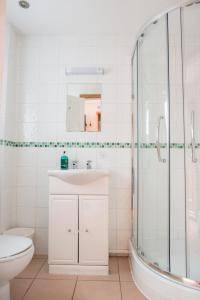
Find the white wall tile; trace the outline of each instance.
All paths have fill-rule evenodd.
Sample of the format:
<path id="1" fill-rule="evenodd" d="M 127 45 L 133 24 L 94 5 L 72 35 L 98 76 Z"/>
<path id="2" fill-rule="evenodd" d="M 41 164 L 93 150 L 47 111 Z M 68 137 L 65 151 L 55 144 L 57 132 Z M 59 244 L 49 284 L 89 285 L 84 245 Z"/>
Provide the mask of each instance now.
<path id="1" fill-rule="evenodd" d="M 130 209 L 117 209 L 117 225 L 119 230 L 131 230 L 131 213 Z"/>
<path id="2" fill-rule="evenodd" d="M 27 186 L 23 187 L 18 187 L 17 190 L 17 206 L 21 206 L 30 208 L 31 207 L 35 207 L 36 203 L 36 188 L 34 187 L 30 187 Z"/>
<path id="3" fill-rule="evenodd" d="M 112 188 L 110 188 L 109 203 L 109 209 L 116 209 L 117 207 L 117 201 L 118 193 L 117 195 L 118 189 L 110 187 Z"/>
<path id="4" fill-rule="evenodd" d="M 32 166 L 33 168 L 35 167 L 37 158 L 35 149 L 33 148 L 21 148 L 17 150 L 16 165 L 19 166 Z"/>
<path id="5" fill-rule="evenodd" d="M 106 104 L 108 103 L 112 103 L 116 104 L 118 101 L 118 85 L 116 84 L 104 84 L 102 87 L 102 102 Z"/>
<path id="6" fill-rule="evenodd" d="M 118 187 L 127 189 L 130 188 L 131 184 L 131 167 L 130 165 L 120 164 L 118 166 L 118 183 L 117 181 Z"/>
<path id="7" fill-rule="evenodd" d="M 17 118 L 16 116 L 17 122 L 22 122 L 20 123 L 27 122 L 36 122 L 38 117 L 38 105 L 34 103 L 35 104 L 29 104 L 19 103 L 17 106 Z"/>
<path id="8" fill-rule="evenodd" d="M 129 246 L 129 240 L 131 236 L 131 231 L 127 230 L 118 230 L 117 233 L 117 249 L 120 250 L 127 250 Z"/>
<path id="9" fill-rule="evenodd" d="M 16 94 L 12 100 L 17 102 L 17 117 L 10 129 L 11 132 L 15 128 L 16 136 L 19 141 L 47 141 L 114 142 L 128 142 L 131 138 L 130 109 L 131 95 L 129 55 L 130 55 L 130 45 L 128 37 L 110 36 L 70 36 L 34 37 L 28 36 L 18 38 L 16 81 L 15 80 Z M 12 182 L 12 186 L 17 186 L 16 198 L 17 214 L 17 226 L 33 226 L 36 230 L 35 244 L 37 253 L 47 253 L 47 229 L 42 227 L 47 227 L 48 203 L 48 169 L 60 168 L 60 156 L 64 149 L 48 148 L 21 148 L 17 149 L 16 163 L 17 169 L 15 178 Z M 107 168 L 111 171 L 110 182 L 111 189 L 110 214 L 110 249 L 115 250 L 119 248 L 126 250 L 128 244 L 129 232 L 118 228 L 118 212 L 122 209 L 124 214 L 119 216 L 121 227 L 128 228 L 130 209 L 130 166 L 131 153 L 130 149 L 90 149 L 68 148 L 67 153 L 70 160 L 70 168 L 73 160 L 80 160 L 79 167 L 84 168 L 87 160 L 92 159 L 94 167 Z M 67 84 L 72 82 L 78 83 L 89 82 L 102 82 L 102 131 L 98 133 L 75 133 L 66 131 L 66 106 Z M 106 73 L 102 76 L 82 76 L 66 77 L 65 72 L 66 66 L 89 66 L 102 66 Z M 123 219 L 127 212 L 126 227 Z M 11 175 L 7 170 L 7 179 Z M 7 180 L 6 184 L 10 186 L 11 182 Z M 118 230 L 122 230 L 119 237 Z M 11 115 L 12 108 L 8 111 Z"/>
<path id="10" fill-rule="evenodd" d="M 133 87 L 129 84 L 128 83 L 124 84 L 119 83 L 117 86 L 118 86 L 118 102 L 121 103 L 131 103 L 131 98 L 132 92 L 131 87 Z"/>
<path id="11" fill-rule="evenodd" d="M 59 69 L 57 64 L 52 64 L 48 65 L 41 65 L 39 71 L 39 77 L 40 83 L 45 84 L 55 84 L 59 82 Z M 38 77 L 38 74 L 37 75 Z"/>
<path id="12" fill-rule="evenodd" d="M 35 225 L 35 209 L 33 207 L 29 207 L 19 206 L 17 208 L 17 226 L 22 227 L 34 227 Z"/>
<path id="13" fill-rule="evenodd" d="M 42 123 L 49 122 L 56 122 L 56 114 L 57 106 L 56 104 L 46 103 L 40 103 L 39 105 L 38 122 Z"/>
<path id="14" fill-rule="evenodd" d="M 46 166 L 47 167 L 38 166 L 37 171 L 37 187 L 44 187 L 48 186 L 48 167 Z"/>
<path id="15" fill-rule="evenodd" d="M 47 83 L 45 84 L 41 84 L 35 89 L 37 89 L 39 102 L 40 103 L 48 104 L 49 103 L 57 103 L 60 90 L 60 85 L 58 84 Z"/>
<path id="16" fill-rule="evenodd" d="M 109 249 L 114 252 L 118 249 L 117 240 L 117 230 L 109 230 Z"/>
<path id="17" fill-rule="evenodd" d="M 41 47 L 40 47 L 38 55 L 39 59 L 40 65 L 44 65 L 58 64 L 58 58 L 59 60 L 58 51 L 58 46 L 54 38 L 53 41 L 52 41 L 51 37 L 48 42 L 47 39 L 44 38 L 41 42 Z"/>
<path id="18" fill-rule="evenodd" d="M 117 189 L 117 198 L 116 196 L 117 208 L 120 209 L 126 209 L 130 210 L 131 208 L 131 190 L 129 189 Z"/>
<path id="19" fill-rule="evenodd" d="M 56 162 L 57 164 L 56 158 L 57 158 L 55 154 L 55 149 L 53 148 L 41 148 L 36 150 L 34 150 L 34 151 L 37 157 L 37 163 L 39 167 L 48 167 L 50 169 L 56 168 Z"/>
<path id="20" fill-rule="evenodd" d="M 43 228 L 36 228 L 35 235 L 36 254 L 47 254 L 48 252 L 48 230 Z"/>
<path id="21" fill-rule="evenodd" d="M 21 124 L 17 124 L 18 130 L 18 139 L 21 141 L 37 141 L 38 137 L 38 131 L 39 133 L 38 126 L 36 123 L 19 123 Z"/>
<path id="22" fill-rule="evenodd" d="M 38 127 L 39 137 L 38 139 L 37 137 L 37 141 L 43 142 L 46 141 L 56 141 L 57 139 L 57 123 L 55 122 L 42 122 L 37 124 Z"/>
<path id="23" fill-rule="evenodd" d="M 119 105 L 118 103 L 117 110 L 117 120 L 120 120 L 120 123 L 126 123 L 131 124 L 132 111 L 132 107 L 131 104 L 127 103 L 120 103 Z"/>
<path id="24" fill-rule="evenodd" d="M 31 187 L 29 186 L 35 187 L 36 185 L 36 172 L 35 168 L 28 166 L 20 166 L 22 167 L 17 167 L 17 186 L 18 186 Z"/>
<path id="25" fill-rule="evenodd" d="M 67 109 L 67 101 L 65 101 L 65 102 L 57 104 L 56 107 L 56 120 L 57 122 L 66 123 Z"/>
<path id="26" fill-rule="evenodd" d="M 106 128 L 106 124 L 110 124 L 111 122 L 111 124 L 115 123 L 115 125 L 118 119 L 117 118 L 117 111 L 116 104 L 114 103 L 110 104 L 109 102 L 109 104 L 103 103 L 101 108 L 102 110 L 102 122 Z"/>
<path id="27" fill-rule="evenodd" d="M 38 187 L 37 190 L 36 206 L 39 207 L 48 207 L 49 205 L 49 199 L 48 190 L 48 186 L 44 186 L 46 187 Z"/>
<path id="28" fill-rule="evenodd" d="M 48 226 L 48 208 L 43 208 L 39 207 L 41 208 L 36 208 L 36 227 L 43 228 L 47 228 Z"/>
<path id="29" fill-rule="evenodd" d="M 32 65 L 29 66 L 28 63 L 27 65 L 23 65 L 17 68 L 17 82 L 18 84 L 22 84 L 26 85 L 30 83 L 29 82 L 36 84 L 38 84 L 39 80 L 39 71 L 38 66 Z"/>
<path id="30" fill-rule="evenodd" d="M 19 105 L 18 103 L 38 103 L 39 101 L 39 93 L 38 84 L 30 82 L 27 84 L 16 84 L 16 91 L 17 95 L 16 99 L 17 105 Z"/>
<path id="31" fill-rule="evenodd" d="M 109 209 L 109 228 L 112 230 L 117 230 L 117 210 L 115 209 Z"/>
<path id="32" fill-rule="evenodd" d="M 19 67 L 23 65 L 35 65 L 39 66 L 39 47 L 19 47 L 17 53 L 17 64 Z"/>

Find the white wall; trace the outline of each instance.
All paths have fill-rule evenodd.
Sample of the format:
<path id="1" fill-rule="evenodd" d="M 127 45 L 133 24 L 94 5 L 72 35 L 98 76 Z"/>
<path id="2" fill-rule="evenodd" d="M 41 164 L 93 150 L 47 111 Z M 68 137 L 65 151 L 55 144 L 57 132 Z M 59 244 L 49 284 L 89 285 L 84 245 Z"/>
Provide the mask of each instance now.
<path id="1" fill-rule="evenodd" d="M 145 8 L 143 2 L 134 3 L 132 1 L 128 4 L 134 4 L 133 9 L 127 9 L 130 14 L 122 13 L 126 20 L 120 19 L 120 14 L 114 13 L 116 19 L 108 18 L 108 25 L 100 15 L 101 22 L 94 20 L 95 27 L 91 27 L 91 22 L 80 25 L 64 27 L 75 29 L 77 35 L 58 36 L 38 36 L 38 35 L 18 37 L 17 53 L 16 94 L 12 99 L 13 103 L 10 107 L 10 115 L 5 117 L 12 126 L 7 128 L 8 135 L 19 141 L 75 141 L 130 142 L 131 138 L 131 75 L 130 60 L 135 37 L 139 28 L 146 21 L 156 13 L 178 2 L 173 0 L 167 2 L 163 0 L 146 3 Z M 59 159 L 62 149 L 20 148 L 17 151 L 16 166 L 16 225 L 23 226 L 32 226 L 36 228 L 36 247 L 38 253 L 47 253 L 48 184 L 47 179 L 47 168 L 59 168 Z M 131 197 L 130 192 L 131 172 L 130 168 L 131 162 L 131 156 L 130 149 L 68 149 L 69 158 L 74 159 L 80 159 L 82 168 L 88 158 L 93 160 L 95 167 L 108 167 L 111 171 L 110 227 L 110 251 L 126 251 L 128 247 L 128 242 L 131 232 Z M 78 83 L 87 82 L 102 82 L 103 86 L 102 125 L 102 133 L 95 133 L 67 134 L 65 130 L 66 83 L 74 81 Z M 75 65 L 80 66 L 89 65 L 95 65 L 104 67 L 106 71 L 105 77 L 80 77 L 66 78 L 64 72 L 66 66 Z M 15 25 L 22 24 L 22 28 L 34 32 L 35 28 L 24 25 L 24 19 L 13 4 L 9 7 L 14 8 L 10 16 Z M 31 24 L 39 24 L 34 16 L 33 22 L 26 18 L 25 23 L 29 20 Z M 39 29 L 44 31 L 53 30 L 39 25 Z M 118 12 L 128 8 L 124 5 L 118 8 Z M 12 13 L 17 11 L 17 17 L 13 20 Z M 80 32 L 91 32 L 91 35 L 80 34 Z M 16 103 L 16 114 L 12 109 Z M 104 5 L 106 13 L 108 12 L 106 4 Z M 105 32 L 113 32 L 107 36 Z M 76 17 L 72 16 L 73 24 Z M 37 16 L 42 9 L 38 9 Z M 116 24 L 121 25 L 114 28 Z M 64 19 L 68 19 L 65 14 Z M 47 20 L 42 17 L 42 21 Z M 115 10 L 111 9 L 112 14 Z M 41 8 L 41 0 L 39 4 Z"/>
<path id="2" fill-rule="evenodd" d="M 0 4 L 0 136 L 4 135 L 3 134 L 3 118 L 4 114 L 3 105 L 3 88 L 2 90 L 3 84 L 3 77 L 4 61 L 5 41 L 5 1 L 1 1 Z M 0 146 L 0 190 L 2 190 L 2 186 L 3 171 L 2 173 L 3 165 L 3 147 Z M 0 232 L 1 232 L 3 224 L 2 218 L 3 212 L 3 202 L 2 193 L 0 193 Z"/>
<path id="3" fill-rule="evenodd" d="M 4 63 L 3 83 L 2 87 L 1 116 L 1 139 L 14 140 L 16 139 L 15 117 L 16 113 L 15 100 L 16 92 L 15 94 L 16 72 L 16 40 L 17 36 L 14 30 L 11 26 L 7 24 L 6 29 L 5 40 Z M 16 149 L 12 147 L 1 147 L 1 214 L 0 218 L 1 222 L 1 229 L 2 231 L 14 225 L 16 220 L 15 218 L 16 216 L 16 177 Z"/>
<path id="4" fill-rule="evenodd" d="M 0 73 L 1 79 L 2 77 L 3 72 L 4 56 L 4 50 L 5 42 L 4 44 L 5 34 L 5 11 L 6 9 L 5 4 L 5 0 L 2 0 L 0 3 L 0 46 L 1 44 L 0 51 Z M 1 80 L 0 83 L 0 88 L 2 87 L 2 78 Z"/>
<path id="5" fill-rule="evenodd" d="M 17 128 L 17 141 L 23 141 L 47 142 L 54 141 L 107 142 L 131 142 L 131 63 L 132 41 L 131 37 L 121 38 L 117 35 L 99 37 L 95 36 L 23 36 L 18 40 L 17 57 L 16 105 L 17 117 L 14 128 Z M 17 222 L 17 226 L 33 226 L 36 230 L 36 249 L 38 253 L 47 253 L 48 201 L 48 183 L 47 170 L 58 168 L 62 148 L 19 148 L 17 152 Z M 94 167 L 107 168 L 111 171 L 110 188 L 110 251 L 128 251 L 128 240 L 131 234 L 131 149 L 69 148 L 67 152 L 70 160 L 78 159 L 81 167 L 85 167 L 87 159 L 92 159 Z M 67 84 L 72 82 L 83 83 L 98 82 L 102 83 L 102 131 L 98 133 L 66 133 L 66 106 Z M 82 66 L 86 65 L 90 66 L 97 65 L 105 68 L 105 76 L 65 76 L 65 66 Z"/>

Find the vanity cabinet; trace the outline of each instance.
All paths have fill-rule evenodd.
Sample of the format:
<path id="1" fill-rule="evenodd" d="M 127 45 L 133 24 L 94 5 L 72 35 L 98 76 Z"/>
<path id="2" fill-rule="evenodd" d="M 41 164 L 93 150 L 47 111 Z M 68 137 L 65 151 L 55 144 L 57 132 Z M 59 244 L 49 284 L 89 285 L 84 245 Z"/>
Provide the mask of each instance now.
<path id="1" fill-rule="evenodd" d="M 89 265 L 106 265 L 108 262 L 108 202 L 108 198 L 104 196 L 80 196 L 79 199 L 79 263 Z"/>
<path id="2" fill-rule="evenodd" d="M 51 262 L 60 264 L 64 263 L 77 264 L 78 262 L 78 196 L 56 195 L 50 195 L 50 207 L 49 242 L 49 257 Z"/>
<path id="3" fill-rule="evenodd" d="M 77 191 L 81 194 L 70 194 L 75 189 L 74 184 L 71 191 L 70 185 L 62 180 L 65 187 L 64 191 L 67 191 L 66 185 L 68 185 L 69 194 L 62 194 L 62 189 L 58 195 L 57 182 L 58 178 L 51 176 L 49 178 L 50 191 L 49 198 L 49 251 L 48 260 L 50 273 L 59 274 L 75 274 L 104 275 L 108 274 L 108 258 L 109 254 L 108 245 L 108 178 L 104 178 L 104 187 L 102 191 L 98 190 L 99 195 L 94 193 L 94 189 L 90 189 L 88 184 L 88 190 L 85 185 L 81 187 L 77 186 Z M 54 182 L 55 184 L 56 189 L 54 191 Z M 88 193 L 92 190 L 93 194 Z M 100 186 L 98 182 L 96 186 Z"/>

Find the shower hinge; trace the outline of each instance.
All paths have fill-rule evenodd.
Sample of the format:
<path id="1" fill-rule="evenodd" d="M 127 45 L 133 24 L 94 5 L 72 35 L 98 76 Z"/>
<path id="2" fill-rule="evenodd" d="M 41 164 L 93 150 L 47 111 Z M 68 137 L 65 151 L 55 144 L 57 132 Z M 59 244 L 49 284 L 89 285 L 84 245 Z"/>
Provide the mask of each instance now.
<path id="1" fill-rule="evenodd" d="M 153 266 L 154 265 L 157 267 L 159 267 L 159 263 L 157 262 L 153 262 Z"/>
<path id="2" fill-rule="evenodd" d="M 145 255 L 144 251 L 142 250 L 140 249 L 142 248 L 138 248 L 138 253 L 139 255 L 144 257 Z"/>

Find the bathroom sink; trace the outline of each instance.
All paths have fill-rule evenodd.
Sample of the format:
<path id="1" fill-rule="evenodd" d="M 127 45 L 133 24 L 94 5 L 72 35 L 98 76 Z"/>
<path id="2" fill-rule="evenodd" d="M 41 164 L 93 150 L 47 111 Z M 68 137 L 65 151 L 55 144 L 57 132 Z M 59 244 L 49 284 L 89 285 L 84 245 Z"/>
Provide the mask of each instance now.
<path id="1" fill-rule="evenodd" d="M 88 184 L 97 180 L 101 178 L 109 175 L 109 173 L 107 170 L 95 169 L 71 169 L 67 170 L 52 170 L 48 171 L 48 175 L 51 176 L 56 177 L 70 184 L 75 185 L 81 185 Z"/>

